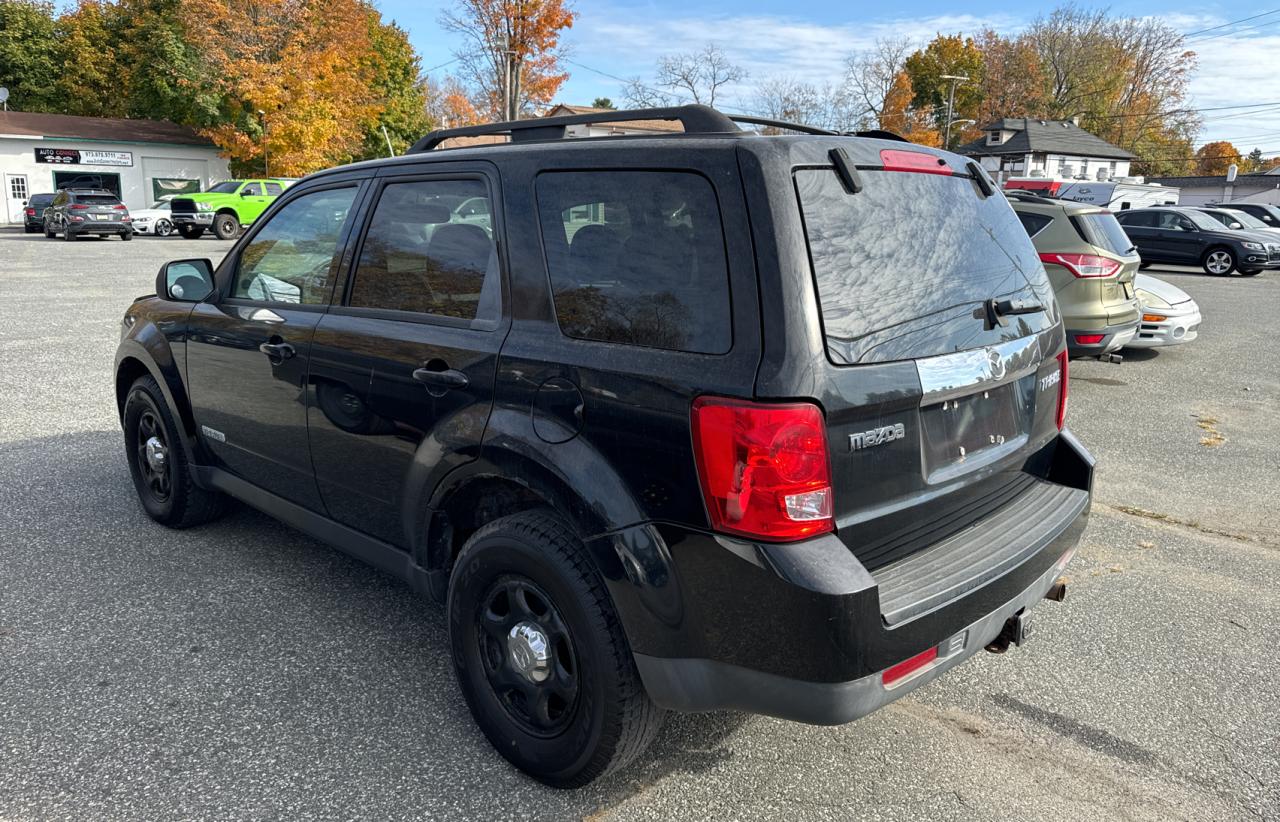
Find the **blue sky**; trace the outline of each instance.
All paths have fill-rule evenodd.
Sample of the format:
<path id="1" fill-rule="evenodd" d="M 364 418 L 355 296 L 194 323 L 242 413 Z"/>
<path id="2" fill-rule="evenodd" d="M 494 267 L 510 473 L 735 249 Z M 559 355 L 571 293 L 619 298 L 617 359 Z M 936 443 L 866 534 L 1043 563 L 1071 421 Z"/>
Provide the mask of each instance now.
<path id="1" fill-rule="evenodd" d="M 570 48 L 571 76 L 558 97 L 564 102 L 586 104 L 599 95 L 622 101 L 622 83 L 608 77 L 650 76 L 656 59 L 663 54 L 691 50 L 711 40 L 752 72 L 748 82 L 730 92 L 727 108 L 750 109 L 753 81 L 776 75 L 819 84 L 837 79 L 844 56 L 884 36 L 906 36 L 924 43 L 936 33 L 972 32 L 987 25 L 1010 35 L 1055 4 L 1047 3 L 1022 8 L 1020 4 L 983 0 L 960 7 L 937 0 L 919 0 L 905 6 L 812 0 L 806 4 L 781 0 L 706 0 L 698 2 L 603 0 L 577 0 L 578 22 L 564 37 Z M 1191 87 L 1193 108 L 1275 103 L 1273 107 L 1205 112 L 1200 142 L 1228 138 L 1243 151 L 1258 147 L 1271 156 L 1280 155 L 1280 13 L 1194 37 L 1189 44 L 1200 57 Z M 1186 33 L 1274 10 L 1280 11 L 1280 1 L 1214 3 L 1142 0 L 1112 5 L 1083 3 L 1089 7 L 1108 8 L 1116 16 L 1155 16 Z M 440 12 L 453 4 L 447 0 L 379 0 L 381 10 L 407 30 L 427 69 L 450 60 L 459 41 L 439 25 Z M 431 73 L 442 78 L 451 66 Z"/>

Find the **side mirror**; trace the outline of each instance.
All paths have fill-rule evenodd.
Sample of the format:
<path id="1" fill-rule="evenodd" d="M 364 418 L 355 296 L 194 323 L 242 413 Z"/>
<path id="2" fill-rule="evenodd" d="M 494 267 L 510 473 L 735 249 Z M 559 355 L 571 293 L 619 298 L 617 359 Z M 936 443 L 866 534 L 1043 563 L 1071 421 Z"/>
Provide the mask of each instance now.
<path id="1" fill-rule="evenodd" d="M 1232 222 L 1229 227 L 1232 229 L 1238 230 L 1243 228 L 1242 224 L 1236 222 Z"/>
<path id="2" fill-rule="evenodd" d="M 239 196 L 244 197 L 251 196 L 255 193 L 246 188 L 239 191 Z"/>
<path id="3" fill-rule="evenodd" d="M 214 291 L 215 286 L 212 262 L 208 259 L 191 259 L 166 263 L 159 271 L 156 281 L 156 294 L 166 299 L 182 302 L 200 303 Z"/>

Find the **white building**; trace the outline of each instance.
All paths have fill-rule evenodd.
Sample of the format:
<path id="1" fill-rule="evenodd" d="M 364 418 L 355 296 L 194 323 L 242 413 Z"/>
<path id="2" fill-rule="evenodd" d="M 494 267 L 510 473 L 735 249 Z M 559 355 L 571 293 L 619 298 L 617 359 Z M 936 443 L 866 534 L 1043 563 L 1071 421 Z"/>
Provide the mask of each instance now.
<path id="1" fill-rule="evenodd" d="M 97 187 L 115 192 L 130 209 L 142 209 L 164 196 L 206 189 L 212 184 L 231 177 L 228 164 L 213 144 L 186 127 L 163 121 L 100 118 L 9 111 L 0 113 L 0 175 L 6 207 L 0 214 L 0 224 L 20 224 L 23 219 L 23 203 L 34 193 L 52 193 L 62 187 Z"/>
<path id="2" fill-rule="evenodd" d="M 1248 202 L 1280 205 L 1280 166 L 1269 171 L 1260 173 L 1240 174 L 1233 180 L 1228 180 L 1226 176 L 1192 176 L 1161 178 L 1154 178 L 1153 182 L 1180 187 L 1183 191 L 1182 204 L 1192 205 L 1224 202 Z"/>
<path id="3" fill-rule="evenodd" d="M 958 153 L 974 158 L 1000 183 L 1011 177 L 1039 176 L 1067 180 L 1110 180 L 1129 176 L 1130 163 L 1137 155 L 1113 145 L 1082 129 L 1072 121 L 1025 118 L 1005 118 L 984 126 L 982 138 L 956 148 Z"/>

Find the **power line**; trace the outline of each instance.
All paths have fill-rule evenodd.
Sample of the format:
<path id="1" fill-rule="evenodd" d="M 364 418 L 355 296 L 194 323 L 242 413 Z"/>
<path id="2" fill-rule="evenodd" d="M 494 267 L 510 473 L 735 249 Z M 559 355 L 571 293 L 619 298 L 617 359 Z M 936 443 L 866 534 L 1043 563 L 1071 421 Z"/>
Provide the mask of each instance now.
<path id="1" fill-rule="evenodd" d="M 1280 23 L 1280 20 L 1271 20 L 1220 34 L 1202 38 L 1198 38 L 1188 42 L 1195 43 L 1203 43 L 1223 37 L 1232 36 L 1246 32 L 1251 31 Z"/>
<path id="2" fill-rule="evenodd" d="M 1280 13 L 1280 9 L 1275 9 L 1245 18 L 1233 21 L 1208 28 L 1199 30 L 1184 34 L 1184 38 L 1190 38 L 1203 33 L 1214 31 L 1241 23 L 1246 22 L 1274 14 Z"/>
<path id="3" fill-rule="evenodd" d="M 453 59 L 427 69 L 422 73 L 428 74 L 439 69 L 446 67 L 461 60 L 461 57 L 454 57 Z"/>

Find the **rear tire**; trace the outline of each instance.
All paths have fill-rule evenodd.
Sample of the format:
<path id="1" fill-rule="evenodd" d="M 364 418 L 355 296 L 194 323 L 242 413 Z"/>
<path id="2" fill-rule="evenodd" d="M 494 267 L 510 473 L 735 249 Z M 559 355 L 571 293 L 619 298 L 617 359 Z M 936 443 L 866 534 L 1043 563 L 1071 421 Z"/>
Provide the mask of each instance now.
<path id="1" fill-rule="evenodd" d="M 240 224 L 235 215 L 227 213 L 217 214 L 214 220 L 212 229 L 214 234 L 220 239 L 225 240 L 232 240 L 237 236 L 240 230 Z"/>
<path id="2" fill-rule="evenodd" d="M 133 232 L 124 232 L 120 234 L 122 241 L 130 241 L 133 236 Z"/>
<path id="3" fill-rule="evenodd" d="M 166 237 L 173 233 L 173 226 L 169 221 L 161 219 L 162 220 L 158 220 L 154 228 L 154 232 L 156 236 Z"/>
<path id="4" fill-rule="evenodd" d="M 1225 276 L 1231 274 L 1236 268 L 1237 262 L 1234 253 L 1227 248 L 1217 247 L 1207 251 L 1201 261 L 1202 267 L 1207 274 L 1215 276 Z"/>
<path id="5" fill-rule="evenodd" d="M 173 528 L 186 528 L 212 520 L 224 511 L 225 498 L 222 494 L 198 487 L 182 446 L 181 433 L 155 380 L 148 375 L 136 380 L 130 388 L 124 405 L 123 424 L 127 459 L 140 504 L 153 520 Z"/>
<path id="6" fill-rule="evenodd" d="M 469 538 L 454 566 L 448 593 L 449 634 L 457 680 L 475 720 L 495 748 L 514 765 L 545 784 L 563 788 L 579 787 L 628 764 L 647 748 L 661 726 L 662 712 L 647 696 L 609 593 L 574 531 L 552 511 L 536 510 L 507 516 L 486 525 Z M 532 674 L 520 666 L 532 659 L 537 663 Z M 529 648 L 542 648 L 542 657 L 530 656 Z M 525 646 L 523 635 L 535 640 Z"/>
<path id="7" fill-rule="evenodd" d="M 64 241 L 74 241 L 76 238 L 72 231 L 68 228 L 63 230 L 63 237 Z"/>

